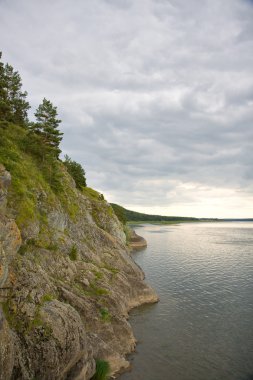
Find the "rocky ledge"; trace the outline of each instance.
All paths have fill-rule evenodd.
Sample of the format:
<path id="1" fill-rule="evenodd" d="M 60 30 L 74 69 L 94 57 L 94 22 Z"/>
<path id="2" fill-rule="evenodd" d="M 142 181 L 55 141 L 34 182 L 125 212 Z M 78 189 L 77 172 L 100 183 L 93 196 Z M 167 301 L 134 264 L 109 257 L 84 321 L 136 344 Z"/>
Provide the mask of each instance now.
<path id="1" fill-rule="evenodd" d="M 29 191 L 22 210 L 11 184 L 11 175 L 1 165 L 0 170 L 0 341 L 0 380 L 37 380 L 91 379 L 95 371 L 95 360 L 100 359 L 107 360 L 110 364 L 112 374 L 129 366 L 125 355 L 134 350 L 136 342 L 131 327 L 128 322 L 128 310 L 143 303 L 156 302 L 158 298 L 154 291 L 143 281 L 144 275 L 140 268 L 135 264 L 126 246 L 125 235 L 122 227 L 109 204 L 99 197 L 77 190 L 71 177 L 62 169 L 64 189 L 64 196 L 58 197 L 51 193 L 40 178 L 40 185 L 29 186 Z M 143 242 L 136 234 L 134 243 L 140 246 Z M 20 211 L 25 210 L 21 216 Z"/>
<path id="2" fill-rule="evenodd" d="M 129 240 L 129 244 L 132 250 L 137 250 L 142 249 L 146 247 L 147 247 L 147 242 L 144 238 L 139 235 L 133 230 L 131 230 L 130 238 Z"/>

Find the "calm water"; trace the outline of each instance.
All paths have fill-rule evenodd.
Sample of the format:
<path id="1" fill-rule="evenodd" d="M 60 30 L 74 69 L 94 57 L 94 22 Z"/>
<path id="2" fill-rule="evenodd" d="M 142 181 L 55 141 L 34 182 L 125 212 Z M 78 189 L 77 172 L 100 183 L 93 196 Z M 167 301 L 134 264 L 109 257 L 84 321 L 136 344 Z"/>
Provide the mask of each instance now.
<path id="1" fill-rule="evenodd" d="M 253 380 L 253 223 L 240 222 L 242 223 L 210 223 L 186 224 L 175 226 L 163 226 L 145 225 L 135 230 L 148 240 L 148 248 L 135 254 L 135 260 L 145 271 L 147 280 L 158 292 L 160 300 L 159 304 L 143 306 L 134 310 L 131 314 L 130 321 L 139 342 L 136 353 L 131 358 L 133 370 L 120 376 L 120 380 Z"/>

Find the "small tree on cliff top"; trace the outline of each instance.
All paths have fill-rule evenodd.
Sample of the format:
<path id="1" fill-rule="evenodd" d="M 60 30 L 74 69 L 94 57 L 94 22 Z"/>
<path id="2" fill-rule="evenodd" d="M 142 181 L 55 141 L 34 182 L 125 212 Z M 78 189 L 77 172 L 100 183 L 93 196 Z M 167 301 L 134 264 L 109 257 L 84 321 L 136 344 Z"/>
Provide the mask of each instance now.
<path id="1" fill-rule="evenodd" d="M 64 165 L 66 166 L 67 170 L 74 180 L 76 184 L 77 188 L 81 189 L 82 187 L 86 187 L 86 183 L 85 172 L 81 165 L 78 163 L 72 160 L 71 159 L 68 155 L 65 155 L 64 158 L 65 158 Z"/>
<path id="2" fill-rule="evenodd" d="M 31 125 L 31 130 L 41 136 L 42 140 L 44 144 L 51 148 L 52 151 L 58 159 L 58 157 L 61 151 L 59 147 L 60 143 L 62 139 L 63 133 L 60 132 L 58 128 L 61 120 L 57 119 L 57 107 L 54 107 L 52 103 L 48 100 L 44 98 L 42 104 L 41 103 L 35 113 L 36 122 Z"/>
<path id="3" fill-rule="evenodd" d="M 28 102 L 26 101 L 27 93 L 26 91 L 22 91 L 22 83 L 21 78 L 18 72 L 14 70 L 12 66 L 7 63 L 5 65 L 0 61 L 0 119 L 2 121 L 11 122 L 19 125 L 23 127 L 27 125 L 28 120 L 27 113 L 30 106 Z M 1 61 L 2 54 L 0 51 L 0 59 Z"/>

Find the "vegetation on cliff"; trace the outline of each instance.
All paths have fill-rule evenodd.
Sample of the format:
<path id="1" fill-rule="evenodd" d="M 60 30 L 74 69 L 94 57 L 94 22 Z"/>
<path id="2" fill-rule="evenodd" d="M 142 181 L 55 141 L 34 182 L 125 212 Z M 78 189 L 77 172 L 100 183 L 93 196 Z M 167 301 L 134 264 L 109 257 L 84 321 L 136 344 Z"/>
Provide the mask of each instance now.
<path id="1" fill-rule="evenodd" d="M 14 164 L 32 158 L 44 179 L 50 187 L 55 193 L 59 193 L 63 191 L 61 183 L 62 171 L 62 166 L 58 156 L 61 152 L 60 145 L 64 134 L 58 129 L 61 122 L 58 118 L 57 108 L 49 101 L 45 97 L 35 112 L 35 121 L 29 121 L 28 116 L 28 111 L 30 107 L 27 97 L 27 92 L 22 90 L 22 82 L 19 74 L 10 64 L 1 62 L 2 53 L 0 51 L 0 129 L 1 145 L 0 160 L 6 167 L 12 171 L 16 169 L 15 176 L 19 177 L 21 168 Z M 64 163 L 68 172 L 75 181 L 77 188 L 81 189 L 86 186 L 85 172 L 81 165 L 66 155 Z M 24 168 L 25 173 L 29 168 Z M 21 180 L 19 184 L 22 188 Z"/>
<path id="2" fill-rule="evenodd" d="M 50 132 L 47 121 L 40 119 L 36 122 L 44 124 L 36 127 L 28 121 L 26 95 L 21 89 L 17 73 L 18 90 L 9 97 L 10 89 L 6 75 L 15 75 L 1 63 L 0 118 L 0 286 L 6 288 L 4 295 L 0 294 L 0 380 L 8 380 L 16 378 L 23 380 L 72 379 L 89 379 L 95 374 L 95 361 L 109 361 L 112 373 L 129 365 L 124 355 L 134 349 L 135 341 L 131 328 L 127 321 L 127 313 L 129 309 L 142 303 L 157 301 L 157 296 L 143 281 L 143 273 L 134 263 L 125 245 L 126 240 L 122 225 L 117 218 L 112 208 L 104 199 L 103 195 L 86 186 L 85 172 L 68 157 L 63 163 L 58 157 L 61 136 L 55 107 L 51 104 L 44 102 L 53 112 L 53 125 L 57 128 Z"/>

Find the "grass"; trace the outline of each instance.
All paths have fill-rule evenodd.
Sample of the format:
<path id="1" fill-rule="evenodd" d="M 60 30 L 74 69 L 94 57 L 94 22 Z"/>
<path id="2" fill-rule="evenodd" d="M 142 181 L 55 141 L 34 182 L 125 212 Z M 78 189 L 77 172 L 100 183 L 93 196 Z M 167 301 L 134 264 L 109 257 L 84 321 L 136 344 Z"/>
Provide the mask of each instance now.
<path id="1" fill-rule="evenodd" d="M 93 189 L 88 187 L 84 187 L 82 190 L 83 194 L 92 199 L 99 200 L 103 200 L 102 194 L 101 194 Z"/>
<path id="2" fill-rule="evenodd" d="M 98 287 L 94 284 L 92 284 L 90 285 L 91 291 L 91 293 L 94 295 L 99 296 L 108 295 L 109 293 L 109 291 L 107 289 Z"/>
<path id="3" fill-rule="evenodd" d="M 101 359 L 97 360 L 96 361 L 96 372 L 94 376 L 93 375 L 92 380 L 107 380 L 109 377 L 110 370 L 110 366 L 108 362 L 104 360 L 99 360 Z"/>
<path id="4" fill-rule="evenodd" d="M 76 245 L 74 244 L 71 248 L 70 252 L 69 253 L 69 257 L 71 261 L 75 261 L 77 260 L 77 256 L 78 254 Z"/>
<path id="5" fill-rule="evenodd" d="M 45 302 L 49 302 L 53 300 L 54 299 L 56 298 L 51 294 L 44 294 L 41 301 L 43 305 Z"/>
<path id="6" fill-rule="evenodd" d="M 103 273 L 99 271 L 95 270 L 92 270 L 93 274 L 94 274 L 96 279 L 98 280 L 103 278 Z"/>
<path id="7" fill-rule="evenodd" d="M 114 267 L 109 266 L 109 265 L 106 264 L 101 267 L 109 271 L 113 274 L 115 275 L 120 272 L 119 269 L 118 269 Z"/>
<path id="8" fill-rule="evenodd" d="M 111 320 L 111 316 L 108 310 L 109 309 L 103 308 L 101 309 L 100 310 L 100 315 L 103 322 L 110 322 Z"/>

